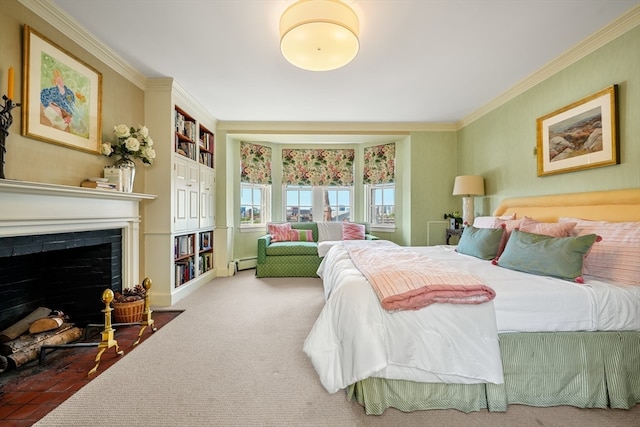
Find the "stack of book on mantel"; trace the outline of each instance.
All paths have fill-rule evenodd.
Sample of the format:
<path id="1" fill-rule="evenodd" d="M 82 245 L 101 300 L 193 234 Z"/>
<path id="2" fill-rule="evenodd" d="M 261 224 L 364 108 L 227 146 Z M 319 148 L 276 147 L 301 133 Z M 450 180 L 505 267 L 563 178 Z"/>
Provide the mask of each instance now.
<path id="1" fill-rule="evenodd" d="M 91 188 L 104 190 L 119 191 L 119 188 L 117 184 L 113 182 L 109 182 L 106 178 L 90 178 L 85 180 L 81 182 L 81 187 Z"/>

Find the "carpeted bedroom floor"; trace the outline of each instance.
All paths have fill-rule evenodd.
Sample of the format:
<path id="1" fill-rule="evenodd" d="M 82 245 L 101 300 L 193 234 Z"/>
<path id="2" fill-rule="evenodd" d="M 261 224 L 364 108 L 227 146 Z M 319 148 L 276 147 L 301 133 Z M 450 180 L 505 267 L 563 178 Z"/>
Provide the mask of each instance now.
<path id="1" fill-rule="evenodd" d="M 228 278 L 216 278 L 171 308 L 185 311 L 181 314 L 39 421 L 36 426 L 277 426 L 578 426 L 640 426 L 640 404 L 631 410 L 579 409 L 570 407 L 540 408 L 511 405 L 506 413 L 489 413 L 485 411 L 467 414 L 454 410 L 442 410 L 405 413 L 389 408 L 382 416 L 367 416 L 360 405 L 346 400 L 344 391 L 329 395 L 321 385 L 310 362 L 302 350 L 303 342 L 324 304 L 321 280 L 311 278 L 256 278 L 252 269 Z"/>

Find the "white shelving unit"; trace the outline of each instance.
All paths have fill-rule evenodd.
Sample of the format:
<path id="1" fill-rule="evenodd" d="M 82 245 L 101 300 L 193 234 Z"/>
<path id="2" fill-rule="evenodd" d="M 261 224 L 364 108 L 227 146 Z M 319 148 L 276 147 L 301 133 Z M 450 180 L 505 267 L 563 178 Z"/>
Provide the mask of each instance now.
<path id="1" fill-rule="evenodd" d="M 145 116 L 146 124 L 153 136 L 156 158 L 153 165 L 145 171 L 145 192 L 158 195 L 156 199 L 145 205 L 144 256 L 145 274 L 153 280 L 152 304 L 164 306 L 173 304 L 216 276 L 216 272 L 213 260 L 216 249 L 214 240 L 215 220 L 215 191 L 214 134 L 216 121 L 171 79 L 150 79 L 145 94 Z"/>

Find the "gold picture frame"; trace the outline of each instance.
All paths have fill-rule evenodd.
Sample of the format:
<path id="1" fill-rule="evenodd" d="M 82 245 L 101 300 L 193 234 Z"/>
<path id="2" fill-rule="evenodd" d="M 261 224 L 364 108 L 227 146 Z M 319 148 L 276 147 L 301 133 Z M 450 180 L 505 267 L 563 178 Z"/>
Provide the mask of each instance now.
<path id="1" fill-rule="evenodd" d="M 593 168 L 619 164 L 619 147 L 617 139 L 617 116 L 616 109 L 617 85 L 613 85 L 598 92 L 558 110 L 537 119 L 537 166 L 538 176 L 544 176 Z"/>
<path id="2" fill-rule="evenodd" d="M 93 154 L 100 154 L 101 140 L 101 115 L 102 75 L 98 71 L 55 44 L 25 24 L 23 31 L 24 42 L 23 69 L 22 135 Z"/>

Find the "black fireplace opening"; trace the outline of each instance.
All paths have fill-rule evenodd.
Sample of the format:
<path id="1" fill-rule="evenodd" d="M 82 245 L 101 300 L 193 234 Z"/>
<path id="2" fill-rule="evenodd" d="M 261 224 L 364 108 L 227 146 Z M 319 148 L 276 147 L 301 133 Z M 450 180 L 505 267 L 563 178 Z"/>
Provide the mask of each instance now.
<path id="1" fill-rule="evenodd" d="M 100 323 L 104 321 L 102 294 L 107 289 L 122 291 L 122 229 L 102 230 L 0 238 L 0 331 L 26 316 L 38 307 L 43 307 L 63 311 L 76 326 L 82 327 L 89 323 Z"/>

